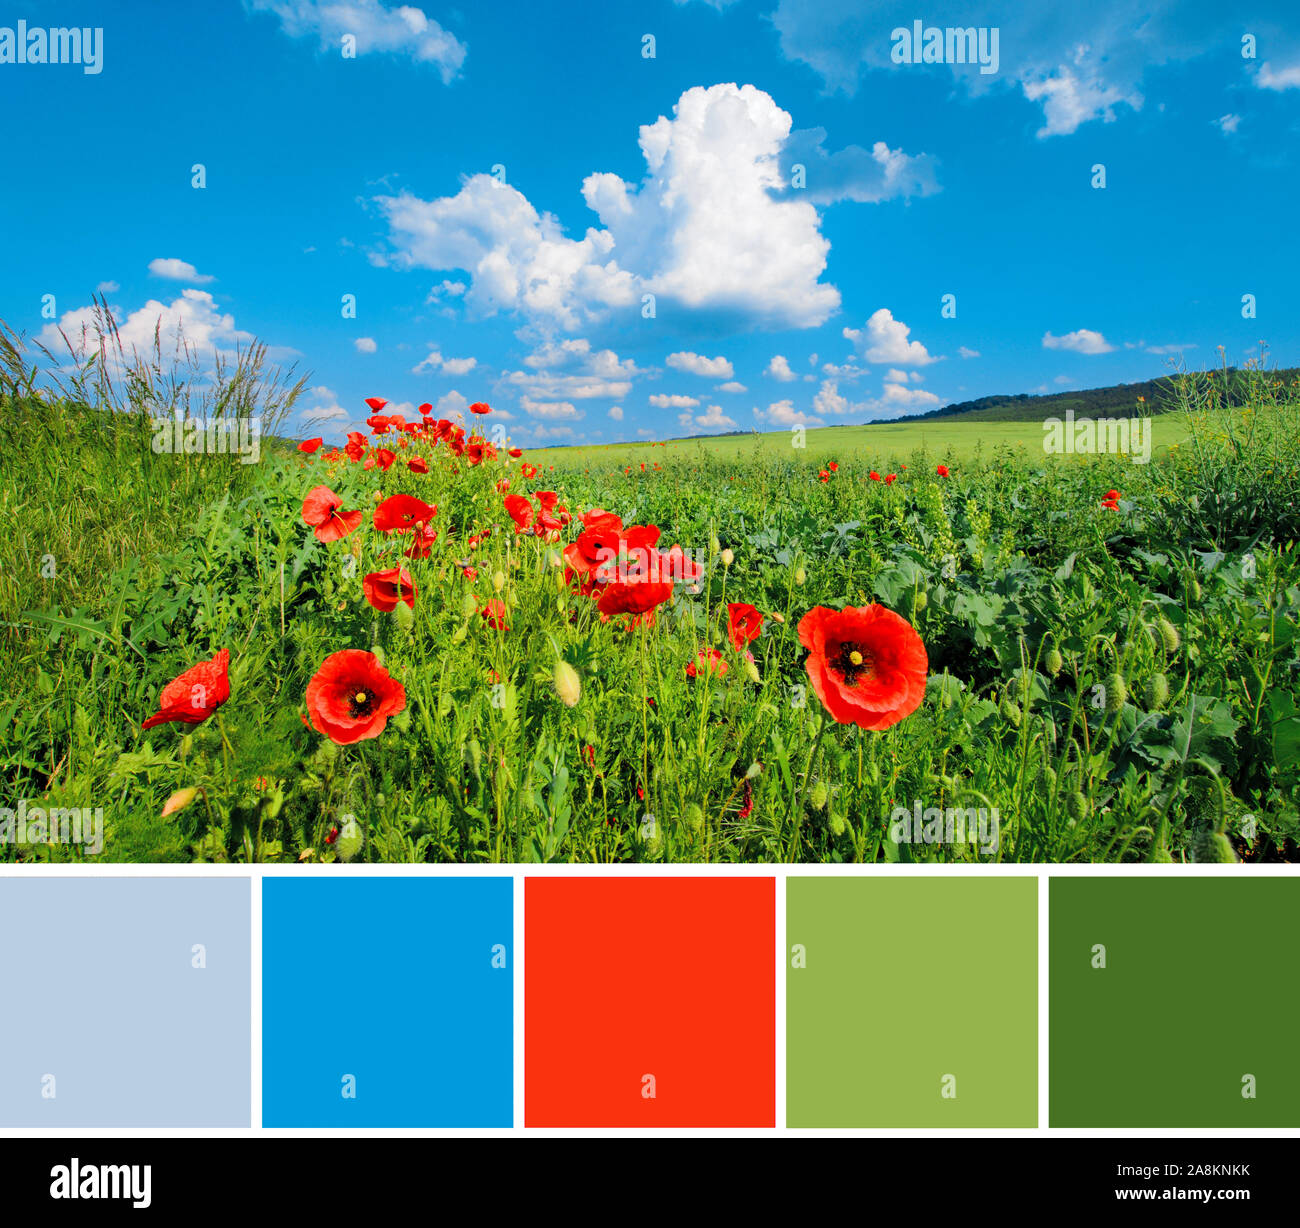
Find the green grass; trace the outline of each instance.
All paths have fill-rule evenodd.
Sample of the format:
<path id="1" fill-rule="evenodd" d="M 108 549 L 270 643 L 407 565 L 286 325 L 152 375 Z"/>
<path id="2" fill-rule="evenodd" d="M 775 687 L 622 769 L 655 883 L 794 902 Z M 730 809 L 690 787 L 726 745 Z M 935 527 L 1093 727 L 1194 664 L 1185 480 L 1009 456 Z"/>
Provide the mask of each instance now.
<path id="1" fill-rule="evenodd" d="M 7 804 L 105 808 L 108 860 L 738 860 L 1185 860 L 1223 831 L 1242 859 L 1291 859 L 1296 849 L 1300 748 L 1297 402 L 1261 375 L 1243 408 L 1222 409 L 1201 383 L 1186 386 L 1178 444 L 1143 467 L 1114 457 L 1064 462 L 1043 456 L 1034 432 L 1012 423 L 999 448 L 986 424 L 962 437 L 952 423 L 809 433 L 805 451 L 775 441 L 721 440 L 623 453 L 559 451 L 529 456 L 543 469 L 530 484 L 506 458 L 471 468 L 434 448 L 427 476 L 323 460 L 272 444 L 256 466 L 144 450 L 139 403 L 116 405 L 88 383 L 48 396 L 14 375 L 0 389 L 6 463 L 0 497 L 17 531 L 5 545 L 0 713 Z M 564 585 L 555 543 L 514 535 L 494 483 L 507 474 L 518 489 L 554 489 L 575 514 L 599 505 L 709 558 L 700 592 L 679 591 L 648 630 L 605 621 Z M 910 618 L 929 650 L 931 682 L 920 710 L 880 734 L 829 724 L 808 685 L 795 626 L 809 608 L 876 601 Z M 403 543 L 365 527 L 342 543 L 319 544 L 299 516 L 303 494 L 320 481 L 368 513 L 379 497 L 406 490 L 438 505 L 439 540 L 430 559 L 409 563 L 420 592 L 409 625 L 364 603 L 360 578 L 401 561 Z M 326 655 L 346 647 L 374 649 L 406 687 L 407 706 L 379 739 L 337 748 L 303 725 L 305 686 Z M 139 730 L 167 680 L 224 646 L 231 650 L 231 699 L 205 724 Z M 997 852 L 962 845 L 898 843 L 890 834 L 894 808 L 997 809 Z M 754 603 L 767 617 L 751 666 L 725 641 L 725 607 L 730 601 Z M 725 654 L 727 675 L 688 680 L 684 667 L 709 645 Z M 77 859 L 76 847 L 0 845 L 0 858 Z M 579 671 L 582 696 L 568 708 L 551 682 L 560 657 Z M 511 629 L 493 631 L 476 612 L 499 587 Z M 896 484 L 869 481 L 870 468 L 894 468 L 880 430 L 895 430 Z M 235 403 L 283 410 L 282 386 Z M 163 803 L 178 789 L 195 790 L 188 807 L 163 819 Z M 1099 506 L 1111 485 L 1124 495 L 1118 513 Z M 817 472 L 831 458 L 841 467 L 826 483 Z"/>

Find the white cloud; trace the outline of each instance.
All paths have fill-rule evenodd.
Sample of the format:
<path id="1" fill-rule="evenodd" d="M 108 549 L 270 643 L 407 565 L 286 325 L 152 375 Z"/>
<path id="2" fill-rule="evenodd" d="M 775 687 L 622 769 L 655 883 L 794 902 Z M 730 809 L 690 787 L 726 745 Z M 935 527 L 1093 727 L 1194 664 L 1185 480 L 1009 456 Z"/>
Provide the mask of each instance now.
<path id="1" fill-rule="evenodd" d="M 1031 101 L 1042 101 L 1045 123 L 1035 134 L 1040 138 L 1073 133 L 1082 123 L 1099 118 L 1108 123 L 1115 119 L 1114 107 L 1122 102 L 1138 110 L 1144 101 L 1138 92 L 1127 93 L 1121 86 L 1108 84 L 1098 76 L 1080 78 L 1068 67 L 1062 66 L 1034 80 L 1025 80 L 1022 87 L 1025 97 Z"/>
<path id="2" fill-rule="evenodd" d="M 902 322 L 894 319 L 889 309 L 880 307 L 869 319 L 864 330 L 843 328 L 843 336 L 850 341 L 869 363 L 889 363 L 908 366 L 920 366 L 936 361 L 921 342 L 909 339 L 910 328 Z"/>
<path id="3" fill-rule="evenodd" d="M 829 250 L 815 206 L 806 199 L 776 199 L 782 186 L 778 155 L 791 129 L 791 119 L 767 94 L 750 85 L 721 84 L 686 90 L 673 113 L 639 129 L 646 174 L 635 186 L 610 173 L 595 173 L 583 180 L 582 195 L 601 223 L 570 239 L 555 216 L 539 212 L 517 189 L 482 173 L 465 179 L 457 195 L 424 201 L 408 193 L 375 198 L 388 223 L 392 254 L 375 257 L 377 263 L 436 271 L 463 270 L 470 275 L 465 304 L 474 313 L 520 312 L 540 327 L 575 331 L 585 323 L 640 308 L 642 295 L 649 293 L 683 311 L 719 313 L 747 326 L 794 328 L 819 326 L 839 305 L 839 292 L 820 280 Z"/>
<path id="4" fill-rule="evenodd" d="M 909 386 L 906 372 L 891 371 L 884 382 L 881 397 L 852 401 L 840 394 L 836 380 L 824 380 L 814 398 L 813 409 L 820 415 L 828 417 L 844 417 L 851 416 L 863 419 L 900 416 L 936 407 L 940 404 L 940 398 L 926 390 Z M 902 383 L 889 377 L 903 376 Z"/>
<path id="5" fill-rule="evenodd" d="M 778 354 L 773 356 L 764 372 L 765 375 L 783 382 L 789 382 L 798 378 L 791 368 L 788 361 L 783 355 Z"/>
<path id="6" fill-rule="evenodd" d="M 958 347 L 958 354 L 963 359 L 971 359 L 980 357 L 980 352 L 974 349 L 969 348 L 963 345 Z"/>
<path id="7" fill-rule="evenodd" d="M 624 412 L 621 406 L 612 406 L 608 412 L 608 416 L 615 421 L 624 421 Z"/>
<path id="8" fill-rule="evenodd" d="M 1230 135 L 1236 133 L 1241 121 L 1241 116 L 1234 113 L 1228 113 L 1213 121 L 1224 135 Z"/>
<path id="9" fill-rule="evenodd" d="M 931 195 L 939 191 L 933 160 L 928 154 L 910 155 L 899 149 L 890 149 L 885 141 L 876 141 L 870 150 L 853 144 L 831 154 L 824 148 L 826 130 L 820 127 L 791 133 L 782 150 L 781 163 L 784 180 L 791 183 L 793 166 L 805 167 L 805 186 L 790 191 L 817 204 L 831 204 L 843 201 L 877 203 L 889 199 Z"/>
<path id="10" fill-rule="evenodd" d="M 1049 349 L 1070 351 L 1088 355 L 1094 355 L 1112 352 L 1115 347 L 1108 342 L 1100 332 L 1087 329 L 1079 329 L 1061 336 L 1055 336 L 1049 331 L 1044 334 L 1042 346 Z"/>
<path id="11" fill-rule="evenodd" d="M 796 410 L 791 399 L 783 399 L 770 404 L 766 410 L 754 406 L 753 415 L 761 422 L 779 426 L 801 425 L 806 426 L 823 426 L 822 420 L 812 415 Z"/>
<path id="12" fill-rule="evenodd" d="M 737 381 L 732 380 L 718 386 L 718 391 L 733 394 L 743 393 L 747 390 L 746 386 Z"/>
<path id="13" fill-rule="evenodd" d="M 1256 77 L 1256 83 L 1258 87 L 1275 91 L 1280 91 L 1292 88 L 1300 88 L 1300 60 L 1295 63 L 1275 70 L 1269 62 L 1262 63 Z"/>
<path id="14" fill-rule="evenodd" d="M 506 371 L 502 377 L 504 383 L 523 394 L 546 400 L 601 399 L 620 400 L 626 397 L 632 386 L 633 377 L 642 373 L 632 359 L 620 360 L 615 352 L 609 349 L 593 350 L 587 339 L 575 338 L 558 343 L 545 341 L 524 359 L 524 365 L 533 369 L 528 371 Z"/>
<path id="15" fill-rule="evenodd" d="M 176 258 L 155 258 L 148 264 L 148 270 L 151 275 L 164 279 L 187 282 L 194 284 L 206 284 L 215 280 L 213 276 L 200 274 L 192 264 Z"/>
<path id="16" fill-rule="evenodd" d="M 1074 383 L 1076 381 L 1072 377 L 1065 375 L 1059 375 L 1055 377 L 1053 382 L 1058 385 L 1066 385 Z"/>
<path id="17" fill-rule="evenodd" d="M 682 413 L 678 417 L 679 424 L 684 428 L 705 431 L 723 431 L 737 427 L 736 421 L 726 415 L 718 405 L 710 405 L 703 414 L 694 416 L 689 412 Z"/>
<path id="18" fill-rule="evenodd" d="M 453 390 L 440 397 L 435 406 L 436 417 L 449 419 L 455 416 L 464 416 L 468 409 L 469 402 L 467 398 L 457 390 Z"/>
<path id="19" fill-rule="evenodd" d="M 1153 345 L 1145 346 L 1145 352 L 1157 356 L 1181 354 L 1185 351 L 1197 348 L 1196 343 L 1175 344 Z"/>
<path id="20" fill-rule="evenodd" d="M 99 283 L 96 288 L 96 293 L 104 295 L 117 293 L 120 289 L 119 283 L 112 280 L 107 280 Z"/>
<path id="21" fill-rule="evenodd" d="M 699 405 L 699 399 L 689 396 L 673 394 L 651 394 L 648 398 L 649 403 L 656 408 L 692 408 Z"/>
<path id="22" fill-rule="evenodd" d="M 361 337 L 354 340 L 354 347 L 357 352 L 364 354 L 372 354 L 376 352 L 378 347 L 376 342 L 373 338 L 365 337 Z"/>
<path id="23" fill-rule="evenodd" d="M 520 398 L 520 404 L 526 413 L 532 417 L 549 420 L 568 419 L 577 419 L 583 416 L 571 402 L 539 402 L 526 395 Z"/>
<path id="24" fill-rule="evenodd" d="M 669 367 L 681 371 L 711 378 L 728 379 L 733 378 L 734 372 L 732 363 L 722 355 L 711 359 L 692 352 L 683 351 L 668 355 L 666 362 Z"/>
<path id="25" fill-rule="evenodd" d="M 326 386 L 321 385 L 308 389 L 304 402 L 299 405 L 298 416 L 304 428 L 308 430 L 317 428 L 326 429 L 341 427 L 353 419 L 354 415 L 338 404 L 337 394 Z"/>
<path id="26" fill-rule="evenodd" d="M 418 374 L 424 371 L 439 371 L 443 374 L 454 377 L 459 377 L 467 374 L 477 366 L 477 359 L 473 357 L 455 358 L 444 357 L 438 348 L 434 347 L 425 358 L 412 369 L 412 374 Z"/>
<path id="27" fill-rule="evenodd" d="M 233 316 L 219 311 L 210 292 L 188 288 L 169 304 L 152 299 L 117 322 L 118 333 L 125 353 L 147 354 L 153 350 L 156 328 L 163 355 L 173 352 L 183 343 L 187 344 L 203 362 L 208 362 L 216 353 L 228 357 L 236 347 L 256 340 L 252 334 L 236 328 Z M 46 324 L 40 334 L 41 343 L 54 352 L 62 349 L 60 328 L 76 348 L 99 348 L 95 327 L 95 308 L 88 306 L 66 312 L 57 324 Z"/>
<path id="28" fill-rule="evenodd" d="M 464 63 L 467 47 L 419 8 L 407 5 L 389 8 L 375 0 L 245 0 L 252 11 L 272 13 L 278 18 L 285 33 L 292 37 L 316 37 L 322 50 L 338 54 L 345 35 L 354 37 L 357 55 L 379 52 L 406 56 L 418 63 L 431 63 L 437 67 L 444 83 L 449 82 Z"/>
<path id="29" fill-rule="evenodd" d="M 896 6 L 866 5 L 860 0 L 778 0 L 770 17 L 785 58 L 806 63 L 821 77 L 828 91 L 855 95 L 867 71 L 909 76 L 929 84 L 940 70 L 951 74 L 959 93 L 976 100 L 1014 89 L 1043 109 L 1040 138 L 1067 134 L 1088 122 L 1113 120 L 1120 106 L 1137 110 L 1144 105 L 1142 86 L 1147 72 L 1239 42 L 1240 23 L 1230 6 L 1216 6 L 1189 22 L 1180 0 L 1095 0 L 1079 6 L 1048 5 L 1029 0 L 1004 4 L 984 15 L 958 0 L 931 0 L 923 14 L 927 27 L 996 27 L 1000 34 L 997 71 L 984 74 L 979 63 L 949 63 L 945 69 L 925 65 L 909 66 L 892 62 L 892 27 L 910 28 L 917 13 Z M 947 82 L 937 81 L 933 89 L 946 92 Z"/>

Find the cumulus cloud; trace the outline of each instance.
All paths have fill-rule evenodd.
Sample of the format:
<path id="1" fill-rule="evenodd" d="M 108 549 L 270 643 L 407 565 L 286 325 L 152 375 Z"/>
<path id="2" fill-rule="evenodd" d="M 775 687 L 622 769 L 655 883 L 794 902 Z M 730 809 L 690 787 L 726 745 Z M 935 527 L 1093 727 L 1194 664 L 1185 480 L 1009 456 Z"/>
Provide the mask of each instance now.
<path id="1" fill-rule="evenodd" d="M 791 399 L 784 399 L 771 403 L 765 410 L 755 406 L 752 412 L 758 421 L 775 426 L 822 426 L 824 422 L 819 418 L 796 409 Z"/>
<path id="2" fill-rule="evenodd" d="M 788 361 L 784 356 L 778 354 L 773 356 L 764 372 L 766 376 L 782 382 L 794 381 L 797 377 L 791 368 Z"/>
<path id="3" fill-rule="evenodd" d="M 869 363 L 889 363 L 910 366 L 926 365 L 936 360 L 921 342 L 909 339 L 910 328 L 901 321 L 895 319 L 889 309 L 881 308 L 872 314 L 863 330 L 844 328 L 843 334 Z"/>
<path id="4" fill-rule="evenodd" d="M 361 337 L 354 340 L 354 347 L 358 353 L 367 354 L 372 354 L 377 352 L 377 343 L 373 338 L 365 337 Z"/>
<path id="5" fill-rule="evenodd" d="M 1241 116 L 1234 113 L 1228 113 L 1213 121 L 1224 135 L 1233 135 L 1237 130 L 1241 121 Z"/>
<path id="6" fill-rule="evenodd" d="M 681 371 L 711 378 L 730 379 L 734 374 L 733 364 L 722 355 L 711 359 L 692 352 L 677 352 L 667 356 L 666 362 L 669 367 Z"/>
<path id="7" fill-rule="evenodd" d="M 962 345 L 958 347 L 958 354 L 963 359 L 971 359 L 980 357 L 980 351 Z"/>
<path id="8" fill-rule="evenodd" d="M 723 412 L 719 405 L 710 405 L 701 415 L 692 415 L 689 411 L 678 415 L 679 425 L 684 428 L 706 432 L 723 431 L 736 428 L 738 424 Z"/>
<path id="9" fill-rule="evenodd" d="M 444 83 L 453 79 L 464 62 L 467 52 L 466 46 L 420 8 L 406 5 L 390 8 L 374 0 L 244 0 L 251 11 L 274 14 L 287 36 L 318 39 L 321 51 L 339 52 L 344 36 L 353 36 L 357 54 L 385 53 L 407 57 L 417 63 L 431 64 L 437 68 Z"/>
<path id="10" fill-rule="evenodd" d="M 976 14 L 964 0 L 929 0 L 923 15 L 927 28 L 997 26 L 1000 35 L 997 72 L 981 73 L 979 63 L 905 66 L 892 61 L 894 29 L 910 30 L 919 13 L 901 0 L 865 5 L 859 0 L 779 0 L 771 17 L 784 56 L 811 66 L 829 90 L 854 96 L 867 72 L 949 73 L 966 97 L 979 98 L 999 90 L 1013 89 L 1042 108 L 1043 122 L 1037 133 L 1043 139 L 1075 132 L 1084 123 L 1115 120 L 1119 107 L 1137 110 L 1144 106 L 1143 81 L 1147 72 L 1172 62 L 1182 62 L 1238 40 L 1239 24 L 1227 6 L 1189 23 L 1179 0 L 1147 0 L 1139 9 L 1129 0 L 1093 0 L 1087 5 L 1068 7 L 1041 4 L 1038 0 L 1003 0 L 996 13 Z"/>
<path id="11" fill-rule="evenodd" d="M 168 280 L 182 281 L 194 284 L 207 284 L 216 279 L 212 276 L 199 273 L 194 265 L 176 258 L 155 258 L 148 264 L 148 270 L 151 275 Z"/>
<path id="12" fill-rule="evenodd" d="M 545 400 L 581 400 L 599 398 L 620 400 L 626 397 L 632 386 L 632 378 L 641 373 L 632 359 L 621 360 L 614 351 L 607 349 L 594 350 L 585 338 L 574 338 L 558 343 L 546 341 L 524 359 L 525 371 L 506 371 L 502 377 L 504 384 L 521 393 Z"/>
<path id="13" fill-rule="evenodd" d="M 148 354 L 153 348 L 156 328 L 163 355 L 169 354 L 187 344 L 201 361 L 209 361 L 216 355 L 229 356 L 239 346 L 254 341 L 253 334 L 236 328 L 233 316 L 218 309 L 210 292 L 188 288 L 168 304 L 152 299 L 122 319 L 120 311 L 114 309 L 119 337 L 126 353 Z M 41 343 L 53 351 L 62 348 L 60 329 L 79 352 L 98 348 L 95 307 L 87 306 L 67 311 L 58 322 L 45 325 L 40 334 Z"/>
<path id="14" fill-rule="evenodd" d="M 107 280 L 99 283 L 96 288 L 96 293 L 104 295 L 117 293 L 120 289 L 119 283 L 113 280 Z"/>
<path id="15" fill-rule="evenodd" d="M 624 412 L 621 406 L 613 406 L 608 410 L 608 415 L 612 420 L 620 422 L 624 420 Z"/>
<path id="16" fill-rule="evenodd" d="M 737 381 L 732 380 L 718 386 L 718 391 L 733 394 L 743 393 L 747 390 L 746 386 Z"/>
<path id="17" fill-rule="evenodd" d="M 903 376 L 903 382 L 885 379 L 880 397 L 853 401 L 840 393 L 837 380 L 823 380 L 813 402 L 813 411 L 825 417 L 853 417 L 863 420 L 898 417 L 937 407 L 940 403 L 940 398 L 926 390 L 910 386 L 905 372 L 890 372 L 891 375 Z"/>
<path id="18" fill-rule="evenodd" d="M 651 394 L 648 399 L 650 404 L 657 408 L 692 408 L 699 405 L 699 399 L 690 396 L 673 394 Z"/>
<path id="19" fill-rule="evenodd" d="M 652 294 L 683 312 L 710 312 L 756 327 L 815 327 L 839 308 L 839 291 L 820 281 L 829 249 L 815 206 L 807 199 L 777 199 L 784 186 L 778 159 L 791 130 L 791 117 L 766 93 L 750 85 L 720 84 L 689 89 L 680 96 L 672 115 L 641 127 L 639 143 L 647 171 L 637 185 L 608 172 L 593 173 L 582 182 L 582 196 L 601 224 L 571 238 L 552 214 L 540 213 L 516 188 L 481 173 L 465 180 L 456 195 L 425 201 L 409 193 L 375 198 L 388 224 L 391 252 L 375 255 L 376 263 L 437 271 L 463 270 L 468 274 L 467 309 L 483 316 L 506 310 L 523 314 L 539 327 L 573 332 L 616 311 L 640 310 L 643 295 Z"/>
<path id="20" fill-rule="evenodd" d="M 794 166 L 804 166 L 805 183 L 802 188 L 790 187 L 790 195 L 798 195 L 819 204 L 831 204 L 843 201 L 877 203 L 889 199 L 931 195 L 939 191 L 934 159 L 926 154 L 910 155 L 899 149 L 892 149 L 883 141 L 876 141 L 869 150 L 854 144 L 833 153 L 825 150 L 826 130 L 821 127 L 793 132 L 783 147 L 781 158 L 782 173 L 787 184 L 792 184 Z"/>
<path id="21" fill-rule="evenodd" d="M 529 416 L 548 420 L 577 419 L 583 416 L 571 402 L 540 402 L 525 394 L 520 400 L 520 405 Z"/>
<path id="22" fill-rule="evenodd" d="M 1290 65 L 1275 68 L 1268 62 L 1262 63 L 1256 77 L 1256 83 L 1258 87 L 1275 91 L 1280 91 L 1293 88 L 1300 88 L 1300 60 Z"/>
<path id="23" fill-rule="evenodd" d="M 448 358 L 443 355 L 438 347 L 433 347 L 425 358 L 412 369 L 412 373 L 418 374 L 424 371 L 437 372 L 454 377 L 466 375 L 478 365 L 475 357 Z"/>
<path id="24" fill-rule="evenodd" d="M 1042 347 L 1049 349 L 1070 351 L 1087 355 L 1095 355 L 1111 352 L 1116 348 L 1108 342 L 1100 332 L 1087 329 L 1079 329 L 1061 336 L 1055 336 L 1049 331 L 1045 333 L 1042 339 Z"/>

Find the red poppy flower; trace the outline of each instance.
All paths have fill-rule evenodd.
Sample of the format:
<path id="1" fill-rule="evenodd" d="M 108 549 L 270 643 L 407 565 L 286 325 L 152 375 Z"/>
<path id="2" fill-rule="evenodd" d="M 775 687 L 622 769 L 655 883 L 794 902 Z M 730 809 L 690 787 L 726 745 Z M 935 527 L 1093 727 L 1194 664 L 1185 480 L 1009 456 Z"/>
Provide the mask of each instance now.
<path id="1" fill-rule="evenodd" d="M 142 731 L 163 723 L 177 721 L 189 724 L 199 724 L 207 719 L 229 698 L 230 688 L 228 676 L 229 650 L 222 647 L 211 660 L 198 663 L 176 677 L 163 688 L 159 700 L 159 710 L 143 722 Z"/>
<path id="2" fill-rule="evenodd" d="M 396 460 L 396 456 L 391 450 L 384 448 L 380 448 L 374 454 L 375 461 L 382 471 L 387 471 Z"/>
<path id="3" fill-rule="evenodd" d="M 824 469 L 820 471 L 819 476 L 820 481 L 828 484 L 830 475 L 829 475 L 828 471 Z"/>
<path id="4" fill-rule="evenodd" d="M 401 712 L 406 706 L 405 690 L 401 683 L 392 678 L 371 652 L 355 649 L 345 649 L 332 654 L 325 659 L 307 686 L 306 697 L 308 712 L 314 729 L 335 743 L 343 745 L 378 736 L 385 728 L 388 718 Z"/>
<path id="5" fill-rule="evenodd" d="M 924 695 L 929 661 L 921 637 L 905 619 L 877 604 L 860 607 L 846 607 L 839 611 L 822 606 L 813 607 L 801 620 L 798 629 L 800 643 L 810 651 L 805 666 L 813 688 L 834 719 L 842 723 L 854 723 L 865 729 L 882 730 L 895 724 L 919 707 Z"/>
<path id="6" fill-rule="evenodd" d="M 465 578 L 472 582 L 476 581 L 478 574 L 477 569 L 471 566 L 462 567 L 462 573 Z"/>
<path id="7" fill-rule="evenodd" d="M 537 472 L 537 467 L 525 462 L 521 467 L 521 474 L 526 479 L 530 479 L 535 476 Z"/>
<path id="8" fill-rule="evenodd" d="M 323 443 L 323 439 L 317 436 L 316 438 L 305 440 L 298 445 L 298 450 L 308 454 L 313 453 L 319 449 Z"/>
<path id="9" fill-rule="evenodd" d="M 489 626 L 499 630 L 506 631 L 510 629 L 506 620 L 508 611 L 503 601 L 495 597 L 490 599 L 480 613 Z"/>
<path id="10" fill-rule="evenodd" d="M 339 835 L 339 828 L 336 826 L 332 826 L 325 837 L 324 842 L 328 845 L 335 843 Z"/>
<path id="11" fill-rule="evenodd" d="M 832 472 L 838 472 L 838 462 L 833 461 L 828 463 L 827 468 Z"/>
<path id="12" fill-rule="evenodd" d="M 728 666 L 721 653 L 717 649 L 711 648 L 706 652 L 701 649 L 697 654 L 697 659 L 687 664 L 684 670 L 689 677 L 694 678 L 701 672 L 706 670 L 719 676 L 725 675 L 728 671 Z"/>
<path id="13" fill-rule="evenodd" d="M 752 605 L 741 603 L 728 603 L 728 634 L 733 647 L 740 650 L 757 638 L 762 630 L 763 614 Z"/>
<path id="14" fill-rule="evenodd" d="M 937 476 L 945 478 L 949 476 L 949 468 L 945 465 L 941 464 L 937 466 L 936 471 Z"/>
<path id="15" fill-rule="evenodd" d="M 343 512 L 340 496 L 324 485 L 311 489 L 303 500 L 302 517 L 307 524 L 313 526 L 317 539 L 323 542 L 335 541 L 346 537 L 360 526 L 363 516 L 362 510 Z"/>
<path id="16" fill-rule="evenodd" d="M 520 534 L 530 530 L 533 524 L 535 512 L 533 506 L 527 498 L 518 494 L 505 495 L 503 502 L 506 511 L 514 522 L 516 534 Z"/>
<path id="17" fill-rule="evenodd" d="M 426 524 L 437 511 L 437 507 L 410 495 L 398 494 L 389 497 L 376 507 L 373 518 L 374 527 L 378 530 L 386 532 L 405 532 L 411 530 L 417 523 Z"/>
<path id="18" fill-rule="evenodd" d="M 491 413 L 491 408 L 487 403 L 479 402 L 475 402 L 470 405 L 470 411 L 475 414 L 485 415 Z"/>
<path id="19" fill-rule="evenodd" d="M 427 558 L 438 536 L 437 531 L 425 526 L 414 531 L 412 545 L 402 553 L 408 558 L 417 559 Z"/>
<path id="20" fill-rule="evenodd" d="M 413 609 L 417 592 L 411 576 L 407 570 L 399 567 L 366 575 L 363 579 L 363 590 L 366 600 L 376 609 L 385 613 L 393 611 L 401 600 Z"/>
<path id="21" fill-rule="evenodd" d="M 517 459 L 522 455 L 522 450 L 517 447 L 513 447 L 508 450 L 509 457 Z"/>
<path id="22" fill-rule="evenodd" d="M 886 475 L 884 480 L 887 485 L 893 484 L 897 479 L 897 474 L 891 473 Z"/>
<path id="23" fill-rule="evenodd" d="M 869 474 L 870 480 L 875 481 L 881 481 L 881 475 L 877 471 L 873 470 Z"/>
<path id="24" fill-rule="evenodd" d="M 677 582 L 691 583 L 699 579 L 703 572 L 702 568 L 686 556 L 680 545 L 676 544 L 669 551 L 660 553 L 657 560 L 662 576 Z"/>
<path id="25" fill-rule="evenodd" d="M 433 408 L 430 403 L 423 403 L 418 406 L 418 412 L 422 415 L 427 416 L 431 414 Z"/>
<path id="26" fill-rule="evenodd" d="M 1117 490 L 1112 488 L 1106 492 L 1104 498 L 1108 501 L 1117 501 L 1120 497 L 1120 492 Z"/>
<path id="27" fill-rule="evenodd" d="M 383 409 L 388 403 L 385 399 L 371 397 L 365 400 L 365 404 L 374 412 L 377 413 Z"/>
<path id="28" fill-rule="evenodd" d="M 411 472 L 419 474 L 427 474 L 429 470 L 427 462 L 421 457 L 414 457 L 406 463 Z"/>

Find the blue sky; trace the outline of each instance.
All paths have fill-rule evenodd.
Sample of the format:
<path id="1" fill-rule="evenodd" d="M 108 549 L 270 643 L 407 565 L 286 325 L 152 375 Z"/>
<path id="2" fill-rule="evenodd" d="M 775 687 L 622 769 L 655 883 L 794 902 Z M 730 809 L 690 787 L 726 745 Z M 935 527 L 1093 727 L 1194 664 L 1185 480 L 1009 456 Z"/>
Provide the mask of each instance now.
<path id="1" fill-rule="evenodd" d="M 110 301 L 129 341 L 147 344 L 159 319 L 206 352 L 257 336 L 312 377 L 297 429 L 339 439 L 375 394 L 403 407 L 429 400 L 449 415 L 474 400 L 490 400 L 520 444 L 589 443 L 890 418 L 992 393 L 1044 392 L 1150 378 L 1180 359 L 1191 368 L 1246 359 L 1263 340 L 1279 366 L 1300 363 L 1295 201 L 1300 198 L 1300 32 L 1285 29 L 1292 4 L 1100 0 L 1077 6 L 772 0 L 395 6 L 374 0 L 219 0 L 203 5 L 27 2 L 0 12 L 0 100 L 12 168 L 0 190 L 0 319 L 36 338 L 77 329 L 97 288 Z M 922 26 L 997 29 L 998 64 L 896 63 L 894 29 Z M 99 67 L 13 62 L 20 17 L 30 29 L 90 25 L 103 30 Z"/>

